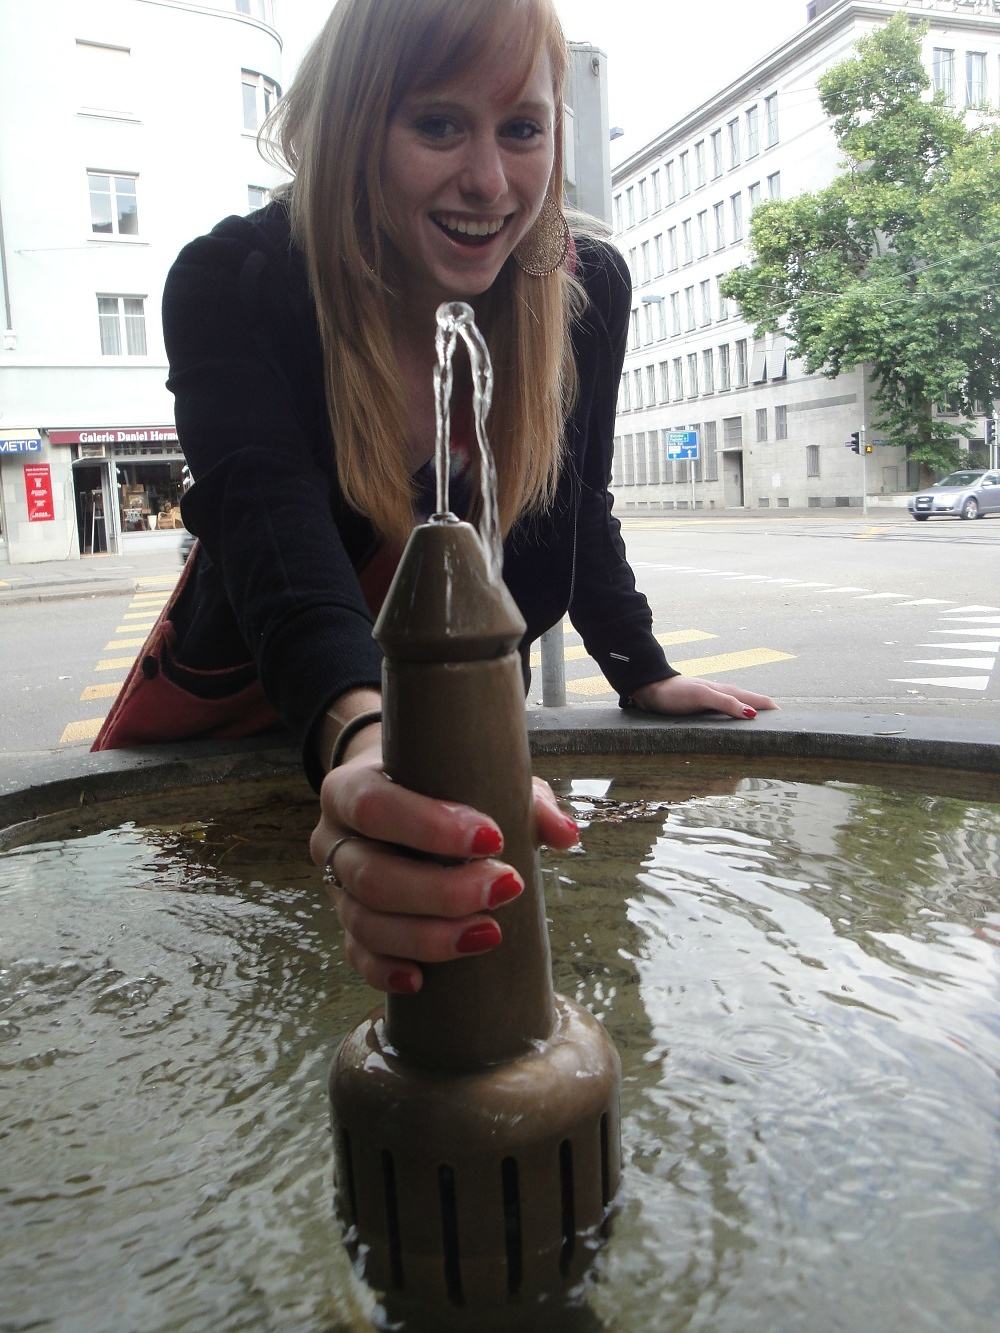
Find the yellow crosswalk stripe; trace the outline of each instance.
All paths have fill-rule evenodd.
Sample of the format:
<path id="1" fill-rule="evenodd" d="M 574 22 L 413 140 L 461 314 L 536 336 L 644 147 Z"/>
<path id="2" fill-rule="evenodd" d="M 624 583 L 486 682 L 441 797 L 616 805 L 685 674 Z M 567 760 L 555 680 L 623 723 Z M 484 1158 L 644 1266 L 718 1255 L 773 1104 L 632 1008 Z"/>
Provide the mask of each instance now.
<path id="1" fill-rule="evenodd" d="M 133 624 L 124 624 L 117 627 L 113 633 L 123 635 L 131 635 L 140 632 L 146 632 L 152 629 L 155 621 L 146 621 Z"/>
<path id="2" fill-rule="evenodd" d="M 144 576 L 137 579 L 137 586 L 145 588 L 172 588 L 177 580 L 178 574 L 165 574 L 167 575 Z"/>
<path id="3" fill-rule="evenodd" d="M 130 608 L 137 610 L 140 609 L 147 609 L 151 607 L 160 607 L 165 603 L 165 599 L 162 594 L 156 593 L 151 593 L 147 594 L 138 594 L 133 597 L 130 602 Z"/>
<path id="4" fill-rule="evenodd" d="M 146 636 L 141 637 L 120 639 L 110 641 L 104 645 L 104 651 L 110 651 L 127 648 L 139 648 L 146 642 Z"/>
<path id="5" fill-rule="evenodd" d="M 86 701 L 103 698 L 115 698 L 125 680 L 117 680 L 117 681 L 91 685 L 86 686 L 80 696 L 80 701 Z"/>
<path id="6" fill-rule="evenodd" d="M 786 660 L 792 660 L 795 655 L 768 649 L 750 649 L 744 651 L 699 658 L 671 660 L 671 665 L 685 674 L 696 676 L 713 676 Z M 614 692 L 602 675 L 566 681 L 567 692 L 592 696 Z"/>
<path id="7" fill-rule="evenodd" d="M 94 670 L 98 671 L 119 670 L 123 668 L 130 668 L 135 660 L 133 656 L 127 656 L 108 659 L 103 659 L 98 662 Z"/>
<path id="8" fill-rule="evenodd" d="M 655 635 L 657 642 L 663 646 L 668 646 L 717 638 L 716 634 L 694 629 L 687 629 Z M 575 661 L 585 659 L 588 655 L 586 649 L 581 646 L 564 649 L 564 657 L 565 661 Z M 541 651 L 531 654 L 530 665 L 535 668 L 541 665 Z"/>
<path id="9" fill-rule="evenodd" d="M 104 721 L 103 717 L 87 719 L 69 723 L 64 729 L 59 742 L 61 744 L 92 740 L 96 737 Z"/>
<path id="10" fill-rule="evenodd" d="M 124 612 L 121 618 L 125 621 L 133 621 L 131 620 L 146 621 L 151 625 L 159 608 L 155 606 L 150 606 Z"/>

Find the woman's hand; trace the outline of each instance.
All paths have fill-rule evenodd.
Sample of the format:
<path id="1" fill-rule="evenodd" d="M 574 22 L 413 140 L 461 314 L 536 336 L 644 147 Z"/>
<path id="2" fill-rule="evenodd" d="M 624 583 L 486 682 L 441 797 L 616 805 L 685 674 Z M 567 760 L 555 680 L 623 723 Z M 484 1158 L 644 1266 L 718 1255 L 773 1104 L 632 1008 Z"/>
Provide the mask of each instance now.
<path id="1" fill-rule="evenodd" d="M 525 886 L 516 871 L 502 860 L 502 836 L 496 822 L 464 805 L 433 800 L 393 784 L 382 771 L 378 728 L 369 728 L 367 745 L 327 776 L 321 790 L 321 817 L 309 841 L 313 861 L 322 866 L 336 841 L 348 837 L 337 850 L 331 867 L 337 882 L 328 888 L 345 932 L 345 953 L 349 963 L 375 989 L 414 994 L 422 984 L 421 962 L 441 962 L 488 951 L 501 943 L 501 928 L 487 909 L 496 909 L 519 895 Z M 575 823 L 562 814 L 548 785 L 536 779 L 534 795 L 538 839 L 560 849 L 574 845 L 578 836 Z M 435 860 L 407 855 L 411 849 Z M 437 858 L 459 862 L 442 866 Z"/>
<path id="2" fill-rule="evenodd" d="M 644 710 L 666 714 L 685 715 L 706 711 L 720 712 L 735 718 L 753 718 L 759 710 L 777 709 L 778 705 L 770 697 L 740 687 L 680 675 L 651 683 L 634 691 L 632 697 L 635 703 Z"/>

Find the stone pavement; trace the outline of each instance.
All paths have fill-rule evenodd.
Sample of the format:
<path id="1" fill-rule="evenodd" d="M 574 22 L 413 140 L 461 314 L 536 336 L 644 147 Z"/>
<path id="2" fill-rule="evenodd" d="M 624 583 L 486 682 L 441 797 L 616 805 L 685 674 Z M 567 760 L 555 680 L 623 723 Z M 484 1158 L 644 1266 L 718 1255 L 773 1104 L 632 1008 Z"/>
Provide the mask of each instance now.
<path id="1" fill-rule="evenodd" d="M 19 603 L 129 593 L 146 586 L 151 579 L 162 588 L 171 575 L 176 576 L 181 570 L 180 546 L 186 532 L 179 530 L 160 532 L 124 534 L 122 554 L 89 556 L 72 559 L 25 564 L 0 564 L 0 607 Z"/>

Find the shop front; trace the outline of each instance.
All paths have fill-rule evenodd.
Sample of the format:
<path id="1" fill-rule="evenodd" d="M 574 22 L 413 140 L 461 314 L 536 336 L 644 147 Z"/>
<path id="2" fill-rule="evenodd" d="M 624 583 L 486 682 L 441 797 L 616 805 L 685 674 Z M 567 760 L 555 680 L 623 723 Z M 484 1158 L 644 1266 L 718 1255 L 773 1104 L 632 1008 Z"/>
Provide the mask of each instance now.
<path id="1" fill-rule="evenodd" d="M 55 445 L 73 448 L 73 473 L 80 554 L 96 554 L 108 548 L 113 534 L 128 533 L 143 533 L 182 528 L 179 503 L 183 488 L 184 459 L 173 426 L 133 426 L 49 430 L 49 440 Z"/>

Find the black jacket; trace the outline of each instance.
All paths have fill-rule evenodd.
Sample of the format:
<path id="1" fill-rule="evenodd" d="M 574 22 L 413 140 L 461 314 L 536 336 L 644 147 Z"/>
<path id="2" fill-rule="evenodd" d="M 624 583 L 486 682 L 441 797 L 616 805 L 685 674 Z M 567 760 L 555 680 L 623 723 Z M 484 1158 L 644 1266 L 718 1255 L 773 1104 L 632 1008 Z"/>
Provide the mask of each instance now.
<path id="1" fill-rule="evenodd" d="M 328 703 L 349 688 L 380 685 L 380 651 L 371 636 L 372 621 L 355 574 L 375 542 L 369 522 L 346 505 L 340 491 L 324 396 L 320 340 L 302 256 L 291 242 L 286 209 L 275 203 L 247 217 L 231 217 L 184 248 L 169 273 L 164 292 L 163 323 L 178 434 L 195 482 L 181 503 L 186 526 L 199 537 L 201 554 L 176 617 L 178 663 L 202 671 L 240 665 L 258 673 L 265 693 L 303 748 L 311 780 L 319 776 L 309 740 Z M 649 605 L 636 588 L 608 491 L 618 384 L 624 356 L 631 297 L 627 271 L 619 253 L 601 242 L 578 242 L 578 273 L 591 302 L 573 334 L 580 394 L 568 428 L 566 457 L 553 510 L 515 524 L 505 543 L 504 578 L 528 625 L 522 651 L 568 612 L 586 647 L 623 700 L 640 685 L 675 674 L 652 635 Z"/>

